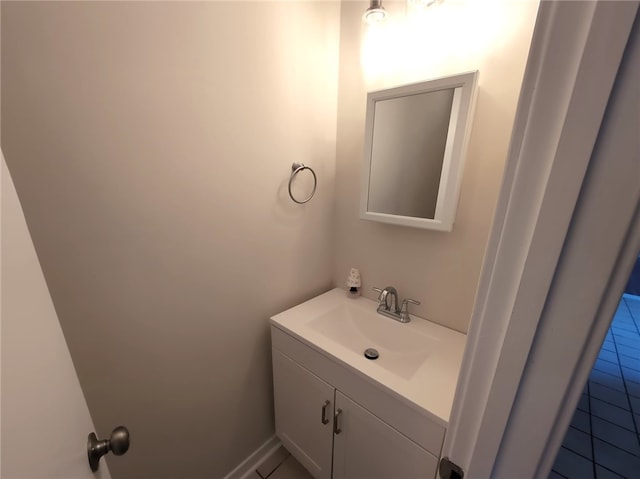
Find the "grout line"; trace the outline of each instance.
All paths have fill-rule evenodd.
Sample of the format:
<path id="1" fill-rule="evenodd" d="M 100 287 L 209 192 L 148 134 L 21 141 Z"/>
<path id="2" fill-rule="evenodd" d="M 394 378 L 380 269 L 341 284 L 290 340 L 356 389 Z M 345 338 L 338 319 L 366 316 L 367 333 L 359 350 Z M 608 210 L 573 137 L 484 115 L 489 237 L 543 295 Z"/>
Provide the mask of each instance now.
<path id="1" fill-rule="evenodd" d="M 553 469 L 552 468 L 552 472 L 553 472 L 557 475 L 564 479 L 571 479 L 566 476 L 558 472 L 557 470 Z"/>
<path id="2" fill-rule="evenodd" d="M 594 370 L 600 373 L 608 375 L 613 377 L 614 378 L 620 379 L 622 378 L 618 375 L 613 374 L 606 371 L 603 371 L 597 368 L 595 364 L 594 363 L 594 367 L 592 369 L 593 372 Z M 591 377 L 590 378 L 591 380 Z"/>
<path id="3" fill-rule="evenodd" d="M 593 415 L 589 415 L 592 416 L 602 421 L 606 422 L 610 424 L 618 427 L 632 433 L 636 433 L 634 429 L 630 429 L 619 424 L 608 420 L 599 416 L 594 414 Z M 602 439 L 598 437 L 598 439 L 602 440 Z"/>
<path id="4" fill-rule="evenodd" d="M 626 358 L 634 360 L 639 362 L 640 364 L 640 358 L 632 356 L 627 355 L 622 352 L 618 352 L 619 356 L 623 356 Z M 639 355 L 640 354 L 640 350 L 638 350 Z M 633 369 L 635 368 L 631 368 L 629 369 Z M 626 365 L 625 367 L 627 367 Z"/>
<path id="5" fill-rule="evenodd" d="M 592 430 L 592 439 L 598 439 L 598 440 L 607 444 L 617 449 L 625 452 L 635 457 L 636 457 L 640 458 L 640 454 L 632 452 L 626 449 L 624 449 L 617 445 L 612 443 L 607 440 L 602 438 L 602 437 L 595 435 Z M 629 432 L 633 434 L 633 431 L 625 429 L 628 433 Z M 602 420 L 604 421 L 617 426 L 616 424 L 612 423 L 608 422 L 610 421 Z M 640 447 L 640 438 L 638 444 Z M 602 418 L 599 418 L 596 415 L 596 418 L 600 419 Z M 594 459 L 595 461 L 595 457 L 594 455 Z"/>
<path id="6" fill-rule="evenodd" d="M 632 412 L 632 409 L 630 403 L 628 409 L 624 407 L 623 407 L 596 396 L 593 396 L 593 398 L 598 400 L 606 404 L 628 412 Z M 625 393 L 621 391 L 610 388 L 608 389 L 610 389 L 624 395 Z M 599 384 L 597 386 L 608 387 L 603 385 Z M 627 403 L 629 403 L 628 396 L 627 394 Z M 599 417 L 600 419 L 600 416 L 596 416 Z"/>
<path id="7" fill-rule="evenodd" d="M 596 439 L 616 449 L 621 451 L 634 457 L 640 458 L 640 455 L 631 452 L 625 449 L 620 448 L 619 446 L 599 437 L 592 434 L 588 434 L 581 430 L 572 426 L 573 428 L 590 436 L 590 440 L 592 444 L 592 451 L 593 459 L 586 456 L 568 446 L 563 443 L 561 446 L 584 459 L 595 462 L 595 452 L 593 443 L 593 439 Z"/>
<path id="8" fill-rule="evenodd" d="M 563 448 L 568 451 L 588 461 L 593 463 L 595 461 L 594 460 L 577 452 L 569 447 L 564 445 L 561 445 L 561 449 Z"/>
<path id="9" fill-rule="evenodd" d="M 595 463 L 595 452 L 593 432 L 594 432 L 593 428 L 592 413 L 593 408 L 591 402 L 591 398 L 590 389 L 591 387 L 589 379 L 587 382 L 587 392 L 589 400 L 589 420 L 590 430 L 589 439 L 591 448 L 592 462 L 593 475 L 594 479 L 597 478 L 597 473 Z"/>
<path id="10" fill-rule="evenodd" d="M 623 365 L 619 365 L 622 367 L 626 367 L 624 368 L 630 369 L 640 374 L 640 365 L 639 363 L 637 367 L 626 365 L 627 364 Z M 630 358 L 633 359 L 637 359 L 635 358 Z M 640 364 L 640 361 L 638 361 L 639 362 Z"/>
<path id="11" fill-rule="evenodd" d="M 621 478 L 622 479 L 624 479 L 624 476 L 602 464 L 598 463 L 596 463 L 597 465 L 611 473 Z M 597 479 L 597 476 L 594 477 Z"/>
<path id="12" fill-rule="evenodd" d="M 639 336 L 640 336 L 640 329 L 638 329 L 638 328 L 635 316 L 632 311 L 628 304 L 627 300 L 623 295 L 622 301 L 624 304 L 636 327 L 636 330 Z"/>
<path id="13" fill-rule="evenodd" d="M 607 385 L 596 382 L 598 381 L 593 381 L 600 387 L 603 387 L 610 390 L 611 391 L 616 392 L 620 394 L 624 394 L 624 392 L 617 389 L 611 387 Z M 595 397 L 598 399 L 601 399 L 599 398 Z M 623 379 L 622 377 L 621 379 Z"/>
<path id="14" fill-rule="evenodd" d="M 631 411 L 631 417 L 634 428 L 636 435 L 640 434 L 635 414 Z M 626 398 L 631 410 L 631 404 L 629 400 L 629 393 L 627 387 L 625 380 L 624 382 L 624 376 L 622 376 L 622 368 L 621 371 L 621 376 L 623 380 L 622 382 L 625 390 Z M 621 299 L 628 311 L 630 312 L 629 308 L 624 298 Z M 614 343 L 616 346 L 616 352 L 617 350 L 617 344 L 614 336 Z M 640 339 L 640 331 L 638 334 L 638 339 Z"/>
<path id="15" fill-rule="evenodd" d="M 614 365 L 618 367 L 619 370 L 621 366 L 622 365 L 618 362 L 614 362 L 604 358 L 598 356 L 597 361 L 605 362 L 611 365 Z M 595 369 L 601 372 L 603 372 L 607 373 L 608 372 L 604 370 L 599 368 L 595 363 L 593 369 Z"/>
<path id="16" fill-rule="evenodd" d="M 621 367 L 619 363 L 615 363 L 607 360 L 603 358 L 598 358 L 595 363 L 593 367 L 593 369 L 595 369 L 599 371 L 604 373 L 614 375 L 612 376 L 620 377 L 621 373 L 620 367 L 621 369 Z M 597 361 L 601 361 L 606 362 L 610 364 L 615 365 L 618 367 L 619 373 L 617 376 L 601 369 L 598 366 Z"/>

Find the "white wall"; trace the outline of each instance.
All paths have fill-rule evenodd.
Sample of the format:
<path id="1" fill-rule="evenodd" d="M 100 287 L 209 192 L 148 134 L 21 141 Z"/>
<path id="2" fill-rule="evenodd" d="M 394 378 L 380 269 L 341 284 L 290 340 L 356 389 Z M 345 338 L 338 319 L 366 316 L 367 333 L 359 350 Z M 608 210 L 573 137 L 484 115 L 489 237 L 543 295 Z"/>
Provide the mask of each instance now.
<path id="1" fill-rule="evenodd" d="M 433 24 L 400 25 L 382 44 L 366 39 L 361 68 L 360 29 L 366 2 L 136 2 L 2 2 L 3 66 L 2 143 L 58 315 L 100 437 L 122 422 L 132 430 L 132 451 L 112 463 L 113 477 L 222 477 L 273 433 L 267 316 L 343 282 L 352 265 L 362 269 L 366 296 L 371 286 L 396 285 L 402 294 L 424 301 L 417 313 L 465 332 L 502 170 L 536 10 L 536 3 L 488 2 L 482 18 L 462 1 L 450 0 L 441 5 L 458 9 Z M 366 90 L 478 68 L 480 93 L 456 224 L 450 235 L 359 221 L 360 174 L 362 165 Z M 320 180 L 317 195 L 306 207 L 292 204 L 285 191 L 291 162 L 300 160 L 314 167 Z M 339 92 L 337 84 L 338 46 L 340 55 Z"/>
<path id="2" fill-rule="evenodd" d="M 343 2 L 341 13 L 341 40 L 336 177 L 336 243 L 333 278 L 336 285 L 343 285 L 350 267 L 358 267 L 363 275 L 363 295 L 374 298 L 371 287 L 396 286 L 402 297 L 409 297 L 422 301 L 422 305 L 412 309 L 418 315 L 463 332 L 467 331 L 479 274 L 498 193 L 537 10 L 537 1 L 492 0 L 488 1 L 448 0 L 419 14 L 412 12 L 405 16 L 405 2 L 384 2 L 391 15 L 385 27 L 374 29 L 364 29 L 360 18 L 369 3 L 363 2 Z M 363 160 L 366 91 L 415 82 L 479 69 L 478 98 L 463 178 L 456 219 L 451 233 L 428 231 L 359 220 L 360 178 Z"/>
<path id="3" fill-rule="evenodd" d="M 110 477 L 106 464 L 102 460 L 99 472 L 95 476 L 89 469 L 86 452 L 87 435 L 95 430 L 93 424 L 33 246 L 16 192 L 3 157 L 1 175 L 1 271 L 2 277 L 1 330 L 2 424 L 1 432 L 2 464 L 1 475 L 3 479 L 89 479 Z"/>
<path id="4" fill-rule="evenodd" d="M 121 423 L 131 429 L 131 449 L 125 456 L 108 459 L 113 478 L 221 478 L 274 434 L 268 316 L 331 288 L 339 14 L 338 2 L 2 2 L 3 67 L 2 146 L 93 420 L 101 437 Z M 302 207 L 288 199 L 287 184 L 294 160 L 313 166 L 319 178 L 315 199 Z"/>

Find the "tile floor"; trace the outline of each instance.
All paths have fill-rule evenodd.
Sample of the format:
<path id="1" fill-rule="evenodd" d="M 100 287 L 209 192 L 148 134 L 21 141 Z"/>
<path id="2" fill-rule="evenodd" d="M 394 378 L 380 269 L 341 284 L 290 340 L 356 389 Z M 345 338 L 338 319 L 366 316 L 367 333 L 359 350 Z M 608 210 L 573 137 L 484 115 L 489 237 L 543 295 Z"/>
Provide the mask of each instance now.
<path id="1" fill-rule="evenodd" d="M 567 478 L 578 479 L 640 478 L 640 297 L 625 294 L 619 304 L 617 311 L 563 442 L 549 479 Z"/>
<path id="2" fill-rule="evenodd" d="M 259 465 L 254 474 L 249 479 L 314 479 L 306 470 L 282 445 L 278 450 L 265 461 Z"/>

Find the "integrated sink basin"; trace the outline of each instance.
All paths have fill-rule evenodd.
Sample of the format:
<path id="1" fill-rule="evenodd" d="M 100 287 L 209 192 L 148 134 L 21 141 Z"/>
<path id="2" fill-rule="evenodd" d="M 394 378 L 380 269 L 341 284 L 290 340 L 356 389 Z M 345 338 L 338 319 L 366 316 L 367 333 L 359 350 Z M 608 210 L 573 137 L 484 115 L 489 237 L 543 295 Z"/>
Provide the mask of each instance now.
<path id="1" fill-rule="evenodd" d="M 344 302 L 331 310 L 308 322 L 308 327 L 357 354 L 364 354 L 365 350 L 372 348 L 376 349 L 379 354 L 377 361 L 379 366 L 405 379 L 410 379 L 429 356 L 429 351 L 435 351 L 440 345 L 438 339 L 426 334 L 417 327 L 411 327 L 411 323 L 401 323 L 376 313 L 375 309 L 371 311 L 369 302 L 349 300 Z"/>
<path id="2" fill-rule="evenodd" d="M 413 316 L 409 323 L 401 323 L 376 312 L 377 302 L 364 298 L 348 298 L 344 290 L 337 288 L 270 318 L 272 325 L 336 362 L 354 371 L 377 386 L 390 392 L 414 407 L 426 410 L 445 426 L 448 422 L 462 357 L 466 336 L 460 333 L 424 319 Z M 370 348 L 376 349 L 380 356 L 376 360 L 367 359 L 363 353 Z"/>

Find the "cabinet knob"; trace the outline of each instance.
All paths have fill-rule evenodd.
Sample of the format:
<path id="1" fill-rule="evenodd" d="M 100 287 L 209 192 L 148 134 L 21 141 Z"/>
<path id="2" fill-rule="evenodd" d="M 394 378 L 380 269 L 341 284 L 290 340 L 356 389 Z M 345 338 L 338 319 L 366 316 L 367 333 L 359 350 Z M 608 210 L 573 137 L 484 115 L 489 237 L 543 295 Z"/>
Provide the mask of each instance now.
<path id="1" fill-rule="evenodd" d="M 340 434 L 342 431 L 339 426 L 339 419 L 342 413 L 342 409 L 338 408 L 337 410 L 334 418 L 333 431 L 336 435 Z"/>
<path id="2" fill-rule="evenodd" d="M 326 413 L 327 409 L 330 404 L 330 400 L 326 400 L 323 405 L 322 407 L 322 411 L 321 420 L 322 424 L 325 425 L 329 423 L 329 419 L 326 417 Z"/>

